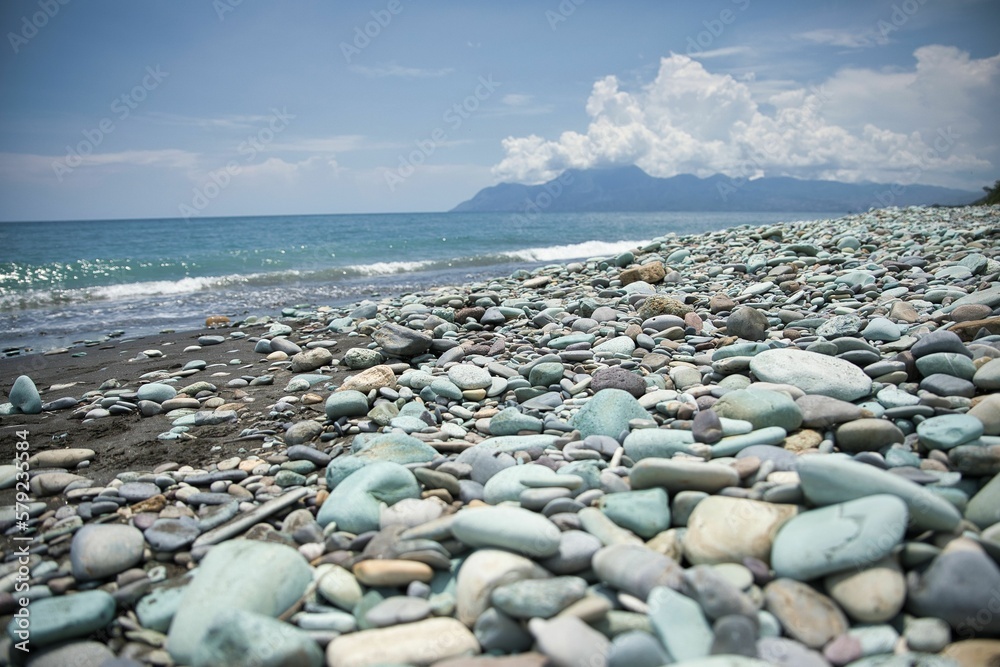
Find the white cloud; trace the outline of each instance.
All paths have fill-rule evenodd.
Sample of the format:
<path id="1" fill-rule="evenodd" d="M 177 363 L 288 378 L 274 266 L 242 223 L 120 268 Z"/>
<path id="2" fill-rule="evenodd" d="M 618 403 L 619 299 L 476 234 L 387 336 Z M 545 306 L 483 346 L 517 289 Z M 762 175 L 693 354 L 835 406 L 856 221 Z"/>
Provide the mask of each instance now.
<path id="1" fill-rule="evenodd" d="M 854 49 L 865 48 L 887 43 L 887 38 L 873 30 L 861 31 L 855 31 L 830 28 L 832 29 L 818 29 L 805 32 L 796 35 L 799 39 L 818 44 Z"/>
<path id="2" fill-rule="evenodd" d="M 502 101 L 503 104 L 511 106 L 523 106 L 527 105 L 533 100 L 531 95 L 515 93 L 511 93 L 503 96 Z"/>
<path id="3" fill-rule="evenodd" d="M 350 67 L 351 70 L 369 77 L 377 78 L 384 77 L 417 78 L 433 78 L 445 76 L 453 72 L 454 68 L 448 68 L 430 69 L 402 66 L 393 61 L 387 63 L 373 66 L 354 65 Z"/>
<path id="4" fill-rule="evenodd" d="M 952 47 L 928 46 L 915 51 L 916 66 L 910 71 L 843 70 L 812 90 L 800 87 L 774 93 L 763 107 L 751 92 L 752 78 L 743 81 L 709 71 L 699 62 L 678 54 L 662 59 L 656 79 L 633 92 L 623 90 L 617 77 L 609 76 L 595 82 L 585 108 L 591 122 L 585 132 L 567 131 L 552 140 L 533 135 L 503 139 L 505 156 L 492 172 L 499 180 L 536 183 L 554 178 L 565 169 L 635 164 L 653 175 L 667 177 L 686 172 L 706 177 L 717 172 L 740 178 L 763 175 L 853 181 L 918 182 L 972 186 L 1000 165 L 1000 142 L 992 115 L 1000 97 L 1000 56 L 977 60 Z"/>
<path id="5" fill-rule="evenodd" d="M 752 52 L 752 48 L 745 46 L 733 46 L 714 49 L 705 51 L 701 50 L 690 54 L 694 59 L 706 59 L 739 55 L 743 55 Z"/>

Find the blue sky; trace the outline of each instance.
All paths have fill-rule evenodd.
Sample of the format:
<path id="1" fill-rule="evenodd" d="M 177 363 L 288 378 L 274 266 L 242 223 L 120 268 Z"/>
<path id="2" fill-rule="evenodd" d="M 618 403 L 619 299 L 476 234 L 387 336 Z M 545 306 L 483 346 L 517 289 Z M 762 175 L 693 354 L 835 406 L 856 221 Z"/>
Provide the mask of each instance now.
<path id="1" fill-rule="evenodd" d="M 485 186 L 502 181 L 541 182 L 568 168 L 636 164 L 657 176 L 692 173 L 934 183 L 976 190 L 1000 177 L 1000 37 L 1000 3 L 993 0 L 869 0 L 798 3 L 757 0 L 613 2 L 602 0 L 483 1 L 381 0 L 365 2 L 222 0 L 214 2 L 37 0 L 3 0 L 0 11 L 0 220 L 91 219 L 447 210 Z"/>

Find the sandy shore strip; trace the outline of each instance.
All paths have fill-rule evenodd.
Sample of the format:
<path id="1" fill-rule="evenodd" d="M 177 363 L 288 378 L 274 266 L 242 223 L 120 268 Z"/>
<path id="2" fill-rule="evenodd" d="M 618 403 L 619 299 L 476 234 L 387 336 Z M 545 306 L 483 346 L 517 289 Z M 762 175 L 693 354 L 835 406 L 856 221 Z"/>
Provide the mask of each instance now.
<path id="1" fill-rule="evenodd" d="M 282 317 L 0 360 L 0 388 L 11 402 L 0 407 L 0 622 L 6 630 L 0 653 L 14 664 L 145 665 L 498 665 L 875 665 L 895 654 L 902 664 L 977 665 L 1000 658 L 1000 459 L 1000 207 L 888 210 L 831 220 L 662 237 L 620 255 L 547 266 L 503 278 L 332 308 L 288 309 Z"/>

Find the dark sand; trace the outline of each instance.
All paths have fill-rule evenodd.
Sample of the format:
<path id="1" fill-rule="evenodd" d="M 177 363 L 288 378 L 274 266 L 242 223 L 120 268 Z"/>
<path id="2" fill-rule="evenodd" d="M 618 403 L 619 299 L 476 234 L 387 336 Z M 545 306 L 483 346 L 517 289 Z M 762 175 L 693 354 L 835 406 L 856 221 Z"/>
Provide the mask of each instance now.
<path id="1" fill-rule="evenodd" d="M 257 336 L 266 331 L 264 324 L 249 327 L 206 329 L 157 335 L 141 338 L 111 340 L 98 346 L 73 348 L 67 353 L 53 355 L 35 354 L 0 359 L 0 391 L 4 401 L 18 375 L 27 374 L 33 379 L 45 403 L 66 396 L 78 398 L 113 378 L 124 388 L 134 392 L 144 381 L 138 380 L 143 374 L 157 370 L 175 371 L 191 360 L 200 359 L 210 364 L 227 364 L 226 368 L 209 368 L 179 381 L 178 388 L 195 381 L 208 381 L 220 388 L 217 395 L 227 401 L 238 401 L 237 392 L 243 392 L 255 399 L 247 404 L 238 423 L 198 427 L 195 440 L 157 440 L 157 435 L 171 429 L 171 422 L 164 414 L 144 418 L 137 412 L 129 415 L 108 417 L 84 423 L 71 417 L 73 409 L 30 415 L 0 416 L 0 460 L 12 460 L 19 431 L 28 430 L 31 455 L 48 449 L 87 448 L 97 452 L 88 469 L 80 472 L 102 487 L 124 471 L 148 472 L 165 461 L 198 468 L 236 455 L 240 449 L 259 454 L 261 440 L 237 441 L 238 433 L 266 419 L 270 406 L 287 393 L 283 391 L 293 373 L 266 360 L 265 355 L 253 352 Z M 196 344 L 199 335 L 226 335 L 239 329 L 248 336 L 184 353 L 184 348 Z M 258 376 L 273 374 L 274 384 L 232 389 L 224 386 L 228 380 L 242 376 Z M 370 338 L 330 333 L 323 338 L 338 341 L 333 351 L 341 354 L 351 347 L 368 345 Z M 15 489 L 0 490 L 0 507 L 14 504 Z M 354 371 L 337 367 L 329 377 L 337 384 Z M 150 348 L 162 351 L 161 357 L 129 361 Z M 318 420 L 324 420 L 323 403 L 310 406 Z M 49 500 L 51 508 L 65 503 L 61 494 Z M 213 372 L 229 372 L 229 377 L 211 378 Z M 7 550 L 6 538 L 0 537 L 0 553 Z M 51 390 L 51 386 L 72 383 L 70 387 Z M 228 365 L 233 358 L 243 361 L 241 365 Z M 85 357 L 72 357 L 76 352 L 87 352 Z M 313 392 L 324 394 L 320 385 Z M 294 331 L 289 340 L 299 339 Z"/>

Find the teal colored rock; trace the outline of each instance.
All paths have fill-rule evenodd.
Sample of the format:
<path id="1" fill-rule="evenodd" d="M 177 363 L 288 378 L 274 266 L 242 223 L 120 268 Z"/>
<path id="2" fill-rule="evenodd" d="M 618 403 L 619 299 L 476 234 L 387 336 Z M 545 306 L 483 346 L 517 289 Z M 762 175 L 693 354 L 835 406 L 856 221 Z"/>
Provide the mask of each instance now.
<path id="1" fill-rule="evenodd" d="M 105 591 L 93 590 L 40 599 L 28 603 L 27 610 L 29 620 L 27 628 L 20 628 L 16 616 L 8 625 L 8 635 L 14 644 L 27 640 L 32 650 L 55 643 L 88 635 L 103 629 L 114 619 L 116 604 L 114 598 Z M 24 632 L 23 636 L 17 633 Z"/>
<path id="2" fill-rule="evenodd" d="M 550 487 L 576 489 L 583 485 L 583 480 L 575 475 L 560 475 L 545 466 L 533 464 L 510 466 L 493 475 L 484 485 L 484 499 L 486 503 L 494 505 L 507 501 L 517 501 L 523 491 L 529 488 L 546 488 Z"/>
<path id="3" fill-rule="evenodd" d="M 462 400 L 462 389 L 452 381 L 446 378 L 435 378 L 428 387 L 435 394 L 453 400 Z"/>
<path id="4" fill-rule="evenodd" d="M 993 359 L 982 366 L 977 370 L 973 378 L 973 382 L 977 388 L 986 391 L 994 391 L 1000 388 L 1000 359 Z"/>
<path id="5" fill-rule="evenodd" d="M 784 428 L 777 426 L 772 426 L 759 429 L 743 434 L 725 437 L 712 445 L 711 453 L 713 458 L 734 456 L 744 449 L 752 446 L 763 445 L 781 445 L 788 434 Z"/>
<path id="6" fill-rule="evenodd" d="M 165 585 L 154 589 L 140 599 L 136 606 L 136 613 L 143 628 L 151 629 L 157 632 L 166 633 L 179 606 L 185 590 L 184 585 Z"/>
<path id="7" fill-rule="evenodd" d="M 38 391 L 34 383 L 31 378 L 25 375 L 21 375 L 15 381 L 9 393 L 10 402 L 16 411 L 25 414 L 39 414 L 42 410 L 42 402 Z"/>
<path id="8" fill-rule="evenodd" d="M 803 419 L 801 410 L 794 400 L 785 393 L 759 389 L 748 389 L 728 392 L 711 407 L 720 417 L 748 421 L 757 429 L 772 427 L 779 427 L 787 431 L 793 431 L 799 428 Z"/>
<path id="9" fill-rule="evenodd" d="M 970 499 L 965 511 L 965 517 L 981 528 L 985 529 L 1000 522 L 1000 474 L 997 474 Z"/>
<path id="10" fill-rule="evenodd" d="M 596 338 L 593 334 L 581 333 L 575 333 L 557 337 L 548 342 L 548 347 L 554 349 L 564 349 L 570 345 L 578 343 L 593 343 Z"/>
<path id="11" fill-rule="evenodd" d="M 317 515 L 317 521 L 324 527 L 334 521 L 339 529 L 356 534 L 379 528 L 380 509 L 383 503 L 390 506 L 403 499 L 420 497 L 420 486 L 412 472 L 398 463 L 382 461 L 373 461 L 349 475 L 333 489 Z"/>
<path id="12" fill-rule="evenodd" d="M 563 364 L 558 362 L 546 362 L 538 364 L 531 368 L 528 378 L 530 385 L 537 387 L 547 387 L 554 384 L 558 384 L 562 380 L 564 369 Z"/>
<path id="13" fill-rule="evenodd" d="M 470 547 L 493 547 L 500 548 L 534 558 L 544 558 L 555 555 L 559 549 L 561 533 L 558 527 L 543 515 L 517 507 L 502 506 L 467 509 L 459 512 L 451 525 L 451 531 L 454 537 Z"/>
<path id="14" fill-rule="evenodd" d="M 916 367 L 925 378 L 939 373 L 971 381 L 974 377 L 977 370 L 971 359 L 967 355 L 951 352 L 939 352 L 916 358 Z"/>
<path id="15" fill-rule="evenodd" d="M 353 390 L 346 390 L 333 393 L 327 399 L 325 405 L 325 410 L 327 418 L 331 421 L 335 421 L 341 417 L 364 416 L 369 410 L 367 396 L 359 391 Z"/>
<path id="16" fill-rule="evenodd" d="M 905 502 L 915 528 L 927 530 L 953 531 L 961 521 L 961 514 L 953 505 L 916 483 L 897 475 L 839 455 L 801 457 L 797 466 L 803 493 L 812 504 L 822 506 L 840 503 L 877 494 L 888 494 L 897 496 Z"/>
<path id="17" fill-rule="evenodd" d="M 656 635 L 674 660 L 685 664 L 689 661 L 709 656 L 714 636 L 711 628 L 699 604 L 694 600 L 666 586 L 658 586 L 651 591 L 647 600 L 649 607 L 649 617 Z"/>
<path id="18" fill-rule="evenodd" d="M 178 391 L 171 385 L 160 383 L 149 383 L 139 387 L 137 391 L 137 400 L 148 400 L 159 404 L 176 396 Z"/>
<path id="19" fill-rule="evenodd" d="M 636 346 L 634 341 L 629 336 L 617 336 L 608 340 L 593 347 L 594 353 L 619 354 L 631 355 Z"/>
<path id="20" fill-rule="evenodd" d="M 651 429 L 639 429 L 631 431 L 623 442 L 625 454 L 635 461 L 647 458 L 670 458 L 677 452 L 688 454 L 692 453 L 691 445 L 695 442 L 692 432 L 687 430 L 673 429 L 649 428 Z"/>
<path id="21" fill-rule="evenodd" d="M 193 667 L 243 667 L 252 655 L 252 664 L 261 667 L 286 667 L 292 665 L 306 667 L 323 667 L 325 660 L 318 643 L 309 634 L 295 626 L 258 613 L 236 610 L 224 612 L 214 619 L 194 653 Z"/>
<path id="22" fill-rule="evenodd" d="M 572 576 L 563 576 L 546 579 L 534 579 L 522 580 L 499 586 L 492 591 L 490 599 L 495 608 L 511 617 L 525 619 L 538 617 L 547 619 L 553 617 L 571 604 L 581 599 L 586 595 L 588 584 L 583 578 Z"/>
<path id="23" fill-rule="evenodd" d="M 930 449 L 949 450 L 957 446 L 969 443 L 981 437 L 984 431 L 984 424 L 975 417 L 964 414 L 948 414 L 927 419 L 917 425 L 917 434 L 920 442 Z"/>
<path id="24" fill-rule="evenodd" d="M 434 448 L 412 436 L 396 432 L 377 435 L 368 439 L 356 438 L 352 450 L 356 453 L 336 458 L 329 463 L 326 470 L 327 487 L 332 490 L 351 474 L 372 462 L 382 461 L 400 464 L 421 463 L 432 461 L 438 454 Z"/>
<path id="25" fill-rule="evenodd" d="M 868 324 L 861 333 L 862 337 L 870 341 L 890 342 L 898 340 L 901 336 L 899 327 L 889 319 L 882 317 L 871 318 Z"/>
<path id="26" fill-rule="evenodd" d="M 906 531 L 908 516 L 906 504 L 898 497 L 886 494 L 878 494 L 805 512 L 792 518 L 779 529 L 771 550 L 771 565 L 777 576 L 805 581 L 851 569 L 865 569 L 890 553 L 902 539 Z"/>
<path id="27" fill-rule="evenodd" d="M 515 435 L 521 431 L 531 431 L 540 432 L 544 429 L 542 420 L 522 413 L 517 408 L 509 407 L 490 418 L 489 427 L 490 433 L 495 436 Z"/>
<path id="28" fill-rule="evenodd" d="M 807 394 L 818 394 L 846 401 L 851 401 L 868 396 L 872 387 L 872 380 L 857 366 L 845 360 L 813 352 L 804 351 L 793 347 L 767 350 L 756 355 L 750 360 L 750 367 L 753 374 L 763 381 L 782 384 L 790 384 L 802 390 Z"/>
<path id="29" fill-rule="evenodd" d="M 237 539 L 222 543 L 212 548 L 199 565 L 190 584 L 186 587 L 168 634 L 166 648 L 176 662 L 182 664 L 191 664 L 197 648 L 202 642 L 210 626 L 223 613 L 238 610 L 257 613 L 276 618 L 297 603 L 312 581 L 312 569 L 297 549 L 285 545 L 269 542 Z"/>
<path id="30" fill-rule="evenodd" d="M 633 419 L 648 419 L 650 415 L 631 394 L 619 389 L 608 388 L 597 392 L 570 420 L 571 426 L 580 431 L 581 437 L 585 438 L 591 435 L 604 435 L 616 438 L 624 431 L 628 429 L 628 422 Z"/>
<path id="31" fill-rule="evenodd" d="M 607 494 L 599 500 L 598 506 L 614 523 L 633 532 L 641 537 L 648 539 L 669 528 L 671 519 L 670 507 L 666 491 L 661 488 L 653 488 L 645 490 Z"/>

